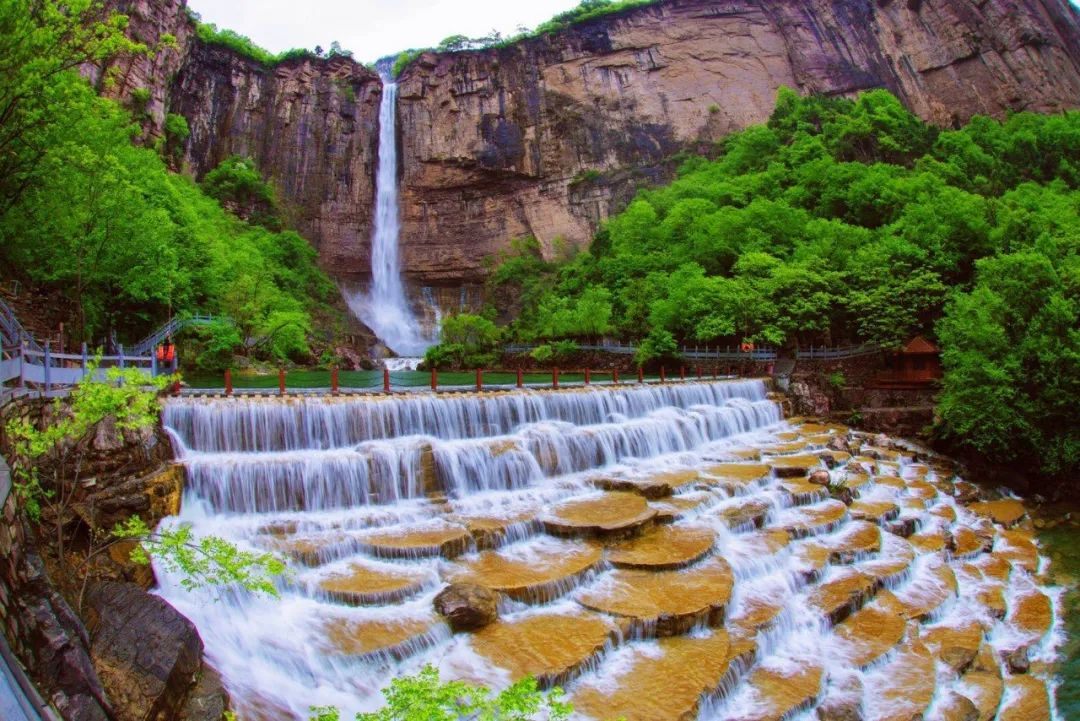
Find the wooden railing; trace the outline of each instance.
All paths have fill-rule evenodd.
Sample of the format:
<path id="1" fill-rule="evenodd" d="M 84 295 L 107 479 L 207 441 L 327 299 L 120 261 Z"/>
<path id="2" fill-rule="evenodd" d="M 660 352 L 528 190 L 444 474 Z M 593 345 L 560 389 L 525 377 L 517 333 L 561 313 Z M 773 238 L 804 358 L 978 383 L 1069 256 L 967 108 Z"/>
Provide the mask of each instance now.
<path id="1" fill-rule="evenodd" d="M 777 351 L 772 348 L 755 348 L 743 352 L 739 346 L 697 346 L 693 347 L 683 346 L 678 351 L 678 355 L 686 359 L 707 361 L 711 360 L 744 362 L 773 361 L 777 359 Z M 600 344 L 576 344 L 576 350 L 597 351 L 622 355 L 634 355 L 639 348 L 633 345 L 617 343 L 602 343 Z M 535 349 L 539 345 L 531 344 L 511 344 L 504 347 L 506 353 L 524 353 Z"/>

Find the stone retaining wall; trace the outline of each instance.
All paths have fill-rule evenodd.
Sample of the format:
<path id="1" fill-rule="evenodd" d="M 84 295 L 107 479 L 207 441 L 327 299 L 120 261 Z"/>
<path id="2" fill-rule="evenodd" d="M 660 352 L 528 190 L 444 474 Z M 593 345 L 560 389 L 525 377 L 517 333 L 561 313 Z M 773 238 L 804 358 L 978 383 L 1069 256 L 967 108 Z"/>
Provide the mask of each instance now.
<path id="1" fill-rule="evenodd" d="M 43 697 L 57 709 L 62 717 L 71 721 L 103 721 L 113 718 L 105 693 L 90 660 L 88 638 L 81 622 L 61 595 L 54 590 L 45 571 L 43 562 L 34 549 L 32 534 L 22 519 L 17 494 L 8 493 L 0 516 L 0 619 L 4 634 L 13 652 L 35 680 Z M 7 466 L 0 459 L 0 476 L 6 476 Z M 0 491 L 4 484 L 0 479 Z"/>
<path id="2" fill-rule="evenodd" d="M 67 721 L 219 721 L 229 702 L 217 674 L 202 663 L 202 644 L 193 625 L 161 599 L 144 591 L 154 583 L 149 567 L 131 564 L 120 544 L 96 558 L 87 590 L 86 612 L 95 620 L 88 627 L 51 582 L 39 550 L 46 539 L 23 515 L 17 494 L 4 492 L 11 486 L 0 456 L 0 627 L 12 650 L 36 684 L 43 698 Z M 152 526 L 163 516 L 177 514 L 183 483 L 183 468 L 171 462 L 172 449 L 161 427 L 142 433 L 118 433 L 112 422 L 104 421 L 83 440 L 83 472 L 73 510 L 86 522 L 103 529 L 136 514 Z M 23 398 L 0 407 L 0 453 L 11 453 L 2 429 L 14 417 L 40 424 L 54 411 L 45 400 Z M 101 630 L 120 628 L 128 634 L 126 646 Z M 145 655 L 143 640 L 154 638 L 155 654 Z"/>

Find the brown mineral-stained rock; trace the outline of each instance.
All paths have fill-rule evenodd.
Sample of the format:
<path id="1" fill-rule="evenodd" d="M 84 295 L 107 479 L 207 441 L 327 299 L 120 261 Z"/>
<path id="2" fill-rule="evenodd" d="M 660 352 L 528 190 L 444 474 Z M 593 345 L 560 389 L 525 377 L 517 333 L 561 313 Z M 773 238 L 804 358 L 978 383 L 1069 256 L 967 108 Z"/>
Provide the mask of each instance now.
<path id="1" fill-rule="evenodd" d="M 982 644 L 983 638 L 983 629 L 977 622 L 971 621 L 959 626 L 940 626 L 929 629 L 921 638 L 933 654 L 958 674 L 962 673 L 971 666 Z"/>
<path id="2" fill-rule="evenodd" d="M 220 675 L 215 669 L 204 663 L 202 672 L 178 717 L 178 721 L 219 721 L 224 718 L 225 712 L 229 710 L 230 700 Z"/>
<path id="3" fill-rule="evenodd" d="M 561 536 L 596 536 L 606 538 L 618 538 L 632 536 L 648 528 L 654 521 L 657 511 L 648 505 L 643 496 L 624 492 L 610 492 L 570 499 L 555 506 L 542 520 L 548 533 Z"/>
<path id="4" fill-rule="evenodd" d="M 1029 675 L 1021 675 L 1009 678 L 1005 681 L 1009 699 L 1002 707 L 998 715 L 999 721 L 1047 721 L 1051 718 L 1050 711 L 1049 697 L 1045 683 L 1041 680 Z"/>
<path id="5" fill-rule="evenodd" d="M 159 597 L 151 595 L 133 584 L 103 582 L 92 585 L 87 594 L 88 626 L 91 633 L 91 654 L 95 667 L 110 698 L 119 721 L 162 721 L 178 714 L 196 683 L 201 670 L 203 645 L 194 624 Z"/>
<path id="6" fill-rule="evenodd" d="M 723 620 L 726 606 L 729 601 L 734 581 L 731 567 L 722 559 L 714 559 L 686 570 L 670 571 L 648 571 L 620 569 L 587 588 L 578 597 L 578 602 L 590 610 L 626 618 L 632 622 L 645 628 L 654 628 L 657 636 L 668 636 L 683 633 L 697 624 L 717 625 Z"/>
<path id="7" fill-rule="evenodd" d="M 575 688 L 569 700 L 577 711 L 593 718 L 622 718 L 628 721 L 689 721 L 695 718 L 703 695 L 719 687 L 737 660 L 742 658 L 742 644 L 736 645 L 724 629 L 716 629 L 708 636 L 679 636 L 661 639 L 657 644 L 658 653 L 636 654 L 616 689 L 612 690 L 598 685 L 582 684 Z"/>
<path id="8" fill-rule="evenodd" d="M 1006 499 L 1002 500 L 979 502 L 970 505 L 968 509 L 979 515 L 986 517 L 1007 528 L 1015 525 L 1026 516 L 1026 510 L 1021 502 L 1013 499 Z"/>
<path id="9" fill-rule="evenodd" d="M 498 595 L 486 587 L 471 583 L 452 583 L 437 594 L 434 600 L 435 610 L 445 618 L 454 631 L 472 631 L 485 627 L 498 619 Z"/>
<path id="10" fill-rule="evenodd" d="M 507 556 L 495 551 L 486 551 L 459 563 L 446 572 L 451 580 L 478 584 L 526 603 L 547 603 L 567 593 L 579 580 L 602 560 L 602 549 L 596 544 L 566 541 L 535 549 L 526 557 Z"/>
<path id="11" fill-rule="evenodd" d="M 513 620 L 495 623 L 478 632 L 472 640 L 472 647 L 495 664 L 510 671 L 512 680 L 516 681 L 529 676 L 535 677 L 542 688 L 565 684 L 572 680 L 604 651 L 605 647 L 616 635 L 615 625 L 600 615 L 584 613 L 580 615 L 545 613 Z"/>

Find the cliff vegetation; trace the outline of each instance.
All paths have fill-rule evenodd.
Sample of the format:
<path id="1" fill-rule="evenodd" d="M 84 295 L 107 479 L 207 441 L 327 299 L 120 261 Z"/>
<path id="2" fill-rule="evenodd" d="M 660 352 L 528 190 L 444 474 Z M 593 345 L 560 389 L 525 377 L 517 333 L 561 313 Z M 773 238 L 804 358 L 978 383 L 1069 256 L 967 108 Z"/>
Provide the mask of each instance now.
<path id="1" fill-rule="evenodd" d="M 0 53 L 6 61 L 0 80 L 0 145 L 0 266 L 6 275 L 63 297 L 70 303 L 76 326 L 68 332 L 71 342 L 135 341 L 171 315 L 199 312 L 223 313 L 238 321 L 216 335 L 217 345 L 278 358 L 306 358 L 312 311 L 326 300 L 334 287 L 316 265 L 316 252 L 299 234 L 285 229 L 273 193 L 248 164 L 231 159 L 207 177 L 207 193 L 188 177 L 168 169 L 189 130 L 184 117 L 170 115 L 157 148 L 137 147 L 139 99 L 135 94 L 124 106 L 100 96 L 78 72 L 80 67 L 120 56 L 146 55 L 157 51 L 125 37 L 126 18 L 87 0 L 60 3 L 49 0 L 18 0 L 0 5 Z M 224 204 L 249 219 L 244 220 L 225 210 Z"/>
<path id="2" fill-rule="evenodd" d="M 449 36 L 441 41 L 436 47 L 426 48 L 415 48 L 403 51 L 395 58 L 391 68 L 391 77 L 396 77 L 412 62 L 425 52 L 435 52 L 442 53 L 498 47 L 507 47 L 527 39 L 565 30 L 573 25 L 634 8 L 655 3 L 658 0 L 581 0 L 578 6 L 556 15 L 549 20 L 540 24 L 534 29 L 520 28 L 520 32 L 506 37 L 494 30 L 486 36 L 473 38 L 458 34 Z"/>
<path id="3" fill-rule="evenodd" d="M 894 348 L 918 332 L 937 339 L 943 350 L 945 374 L 937 433 L 954 446 L 991 463 L 1026 464 L 1062 478 L 1080 469 L 1080 430 L 1071 419 L 1080 389 L 1080 113 L 1016 113 L 1003 122 L 977 116 L 958 130 L 941 130 L 918 119 L 887 91 L 871 91 L 854 100 L 802 96 L 784 89 L 770 121 L 730 136 L 721 143 L 717 159 L 687 156 L 673 184 L 640 192 L 629 206 L 606 223 L 588 250 L 560 263 L 542 260 L 535 243 L 520 242 L 496 260 L 490 297 L 514 297 L 516 315 L 505 331 L 513 339 L 537 342 L 611 335 L 639 341 L 641 364 L 673 354 L 678 345 L 735 345 L 745 342 L 777 346 L 864 343 Z"/>

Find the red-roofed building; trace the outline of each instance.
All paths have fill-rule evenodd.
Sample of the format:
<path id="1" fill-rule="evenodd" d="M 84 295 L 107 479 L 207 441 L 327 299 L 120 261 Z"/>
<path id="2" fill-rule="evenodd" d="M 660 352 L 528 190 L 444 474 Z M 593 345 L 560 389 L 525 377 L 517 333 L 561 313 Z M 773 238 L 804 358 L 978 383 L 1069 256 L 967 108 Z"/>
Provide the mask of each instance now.
<path id="1" fill-rule="evenodd" d="M 931 385 L 942 378 L 943 373 L 940 358 L 940 349 L 924 337 L 920 335 L 911 339 L 902 349 L 887 356 L 886 361 L 887 370 L 878 376 L 876 383 L 879 387 L 900 388 L 919 388 Z"/>

